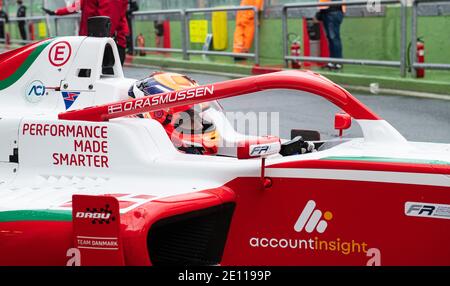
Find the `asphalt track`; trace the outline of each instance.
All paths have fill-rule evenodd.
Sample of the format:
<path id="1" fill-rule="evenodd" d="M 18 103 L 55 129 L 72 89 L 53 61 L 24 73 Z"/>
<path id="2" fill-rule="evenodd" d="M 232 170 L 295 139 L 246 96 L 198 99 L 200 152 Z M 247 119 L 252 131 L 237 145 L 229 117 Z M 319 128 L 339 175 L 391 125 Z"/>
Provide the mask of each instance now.
<path id="1" fill-rule="evenodd" d="M 336 132 L 333 128 L 334 113 L 339 110 L 332 104 L 320 97 L 301 92 L 284 90 L 274 90 L 226 99 L 220 101 L 226 112 L 240 112 L 250 118 L 249 112 L 267 112 L 269 124 L 266 128 L 260 126 L 258 131 L 247 129 L 248 133 L 254 134 L 277 133 L 279 127 L 279 135 L 284 138 L 289 138 L 291 129 L 295 128 L 302 129 L 311 129 L 319 131 L 324 139 L 336 136 Z M 404 136 L 409 140 L 431 142 L 450 143 L 450 100 L 426 99 L 403 96 L 353 94 L 376 113 L 389 122 Z M 201 84 L 213 83 L 230 79 L 229 77 L 224 76 L 185 72 Z M 139 79 L 145 77 L 154 71 L 154 69 L 125 67 L 124 71 L 126 77 Z M 345 134 L 352 137 L 361 136 L 361 130 L 355 122 Z M 279 124 L 270 124 L 270 119 L 275 120 L 277 116 L 270 113 L 278 112 Z"/>

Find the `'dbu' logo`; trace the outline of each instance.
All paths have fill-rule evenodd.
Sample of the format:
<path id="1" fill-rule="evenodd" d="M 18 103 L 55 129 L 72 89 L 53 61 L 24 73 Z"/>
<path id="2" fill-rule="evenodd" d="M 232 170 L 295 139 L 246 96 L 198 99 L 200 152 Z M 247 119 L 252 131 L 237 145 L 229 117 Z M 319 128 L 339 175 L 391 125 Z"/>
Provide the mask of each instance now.
<path id="1" fill-rule="evenodd" d="M 46 89 L 44 85 L 41 81 L 37 80 L 36 80 L 29 84 L 27 88 L 25 96 L 28 101 L 34 103 L 39 102 L 44 97 L 46 93 Z"/>
<path id="2" fill-rule="evenodd" d="M 86 212 L 80 211 L 76 213 L 76 218 L 83 219 L 90 219 L 92 224 L 104 224 L 102 223 L 108 224 L 112 221 L 113 223 L 115 220 L 115 215 L 114 217 L 112 210 L 108 207 L 111 207 L 107 203 L 104 208 L 86 208 Z"/>

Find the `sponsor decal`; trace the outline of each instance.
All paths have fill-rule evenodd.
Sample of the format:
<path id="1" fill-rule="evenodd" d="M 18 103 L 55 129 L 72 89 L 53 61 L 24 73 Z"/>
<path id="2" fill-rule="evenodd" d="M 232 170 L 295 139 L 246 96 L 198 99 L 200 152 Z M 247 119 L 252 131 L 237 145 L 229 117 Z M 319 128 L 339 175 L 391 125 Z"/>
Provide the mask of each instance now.
<path id="1" fill-rule="evenodd" d="M 22 127 L 22 135 L 27 136 L 58 137 L 66 137 L 70 142 L 69 146 L 73 146 L 73 153 L 66 153 L 56 152 L 51 155 L 53 165 L 62 166 L 94 167 L 97 168 L 109 168 L 109 160 L 108 131 L 107 126 L 83 125 L 50 124 L 30 123 L 25 123 Z"/>
<path id="2" fill-rule="evenodd" d="M 323 212 L 316 208 L 316 202 L 313 200 L 309 200 L 302 210 L 293 227 L 294 231 L 299 235 L 287 237 L 276 237 L 254 236 L 249 239 L 249 245 L 253 248 L 269 248 L 278 249 L 283 251 L 292 250 L 300 251 L 329 252 L 335 252 L 342 255 L 359 254 L 366 256 L 369 248 L 367 243 L 362 241 L 343 239 L 339 237 L 332 239 L 323 239 L 318 236 L 311 236 L 308 234 L 315 232 L 321 234 L 325 232 L 328 226 L 328 222 L 333 219 L 333 214 L 329 211 Z"/>
<path id="3" fill-rule="evenodd" d="M 66 264 L 66 266 L 81 266 L 81 253 L 79 249 L 75 248 L 69 248 L 66 253 L 66 257 L 68 257 L 69 258 Z"/>
<path id="4" fill-rule="evenodd" d="M 104 224 L 102 223 L 109 224 L 111 221 L 115 221 L 115 217 L 113 216 L 108 204 L 106 204 L 104 208 L 96 209 L 98 208 L 86 208 L 86 211 L 78 211 L 76 214 L 76 218 L 89 219 L 90 219 L 92 224 Z"/>
<path id="5" fill-rule="evenodd" d="M 148 107 L 161 105 L 169 103 L 177 102 L 200 97 L 211 96 L 214 94 L 214 87 L 212 84 L 211 86 L 201 87 L 191 89 L 176 91 L 159 95 L 150 96 L 138 99 L 132 101 L 128 101 L 121 103 L 115 104 L 108 106 L 108 114 L 112 114 L 122 112 L 137 110 Z"/>
<path id="6" fill-rule="evenodd" d="M 370 257 L 366 264 L 366 266 L 381 266 L 381 251 L 377 248 L 369 248 L 366 254 L 367 257 Z"/>
<path id="7" fill-rule="evenodd" d="M 279 142 L 273 142 L 275 143 L 265 144 L 259 144 L 251 145 L 249 149 L 249 155 L 252 157 L 267 155 L 278 153 L 280 150 L 280 146 Z"/>
<path id="8" fill-rule="evenodd" d="M 66 41 L 61 41 L 52 45 L 49 52 L 48 57 L 51 64 L 56 67 L 60 67 L 67 63 L 71 55 L 72 51 L 71 45 Z"/>
<path id="9" fill-rule="evenodd" d="M 80 211 L 76 212 L 76 218 L 85 219 L 90 219 L 92 224 L 104 224 L 102 223 L 108 224 L 112 221 L 115 221 L 115 217 L 113 216 L 108 204 L 106 204 L 104 208 L 96 209 L 98 208 L 88 208 L 87 207 L 85 211 Z"/>
<path id="10" fill-rule="evenodd" d="M 118 200 L 115 197 L 83 195 L 72 195 L 73 205 L 72 211 L 73 221 L 73 231 L 74 247 L 80 250 L 81 262 L 83 266 L 93 266 L 124 265 L 124 260 L 121 243 L 120 230 L 120 217 Z"/>
<path id="11" fill-rule="evenodd" d="M 107 126 L 87 125 L 76 125 L 54 124 L 27 123 L 26 123 L 22 126 L 22 135 L 38 136 L 65 137 L 70 137 L 84 139 L 82 138 L 99 139 L 108 139 L 108 133 Z"/>
<path id="12" fill-rule="evenodd" d="M 79 218 L 87 218 L 94 219 L 93 221 L 95 222 L 96 219 L 106 220 L 110 220 L 109 219 L 111 215 L 107 213 L 102 213 L 96 212 L 98 213 L 88 212 L 77 212 L 76 217 Z"/>
<path id="13" fill-rule="evenodd" d="M 78 248 L 81 249 L 86 249 L 107 250 L 118 250 L 119 248 L 119 242 L 117 237 L 103 237 L 81 236 L 76 236 L 77 240 Z"/>
<path id="14" fill-rule="evenodd" d="M 27 86 L 25 96 L 26 100 L 32 103 L 36 103 L 42 100 L 43 98 L 46 94 L 46 88 L 44 84 L 40 81 L 39 80 L 35 80 L 32 82 Z"/>
<path id="15" fill-rule="evenodd" d="M 331 220 L 333 216 L 330 211 L 326 211 L 323 215 L 324 220 L 321 220 L 322 216 L 322 212 L 318 209 L 314 210 L 316 206 L 315 200 L 309 200 L 305 206 L 302 212 L 298 218 L 294 226 L 294 229 L 296 232 L 300 232 L 304 229 L 306 232 L 310 233 L 315 230 L 320 233 L 323 233 L 326 229 L 328 225 L 327 222 Z"/>
<path id="16" fill-rule="evenodd" d="M 347 255 L 357 253 L 367 253 L 368 244 L 364 242 L 360 242 L 353 240 L 345 240 L 338 237 L 338 238 L 331 240 L 323 240 L 316 236 L 317 237 L 311 237 L 299 239 L 295 238 L 285 238 L 263 237 L 251 237 L 249 243 L 252 248 L 264 248 L 285 249 L 308 250 L 316 252 L 323 251 L 336 252 L 339 254 Z"/>
<path id="17" fill-rule="evenodd" d="M 66 110 L 68 110 L 73 104 L 76 100 L 80 94 L 80 92 L 75 92 L 65 91 L 67 92 L 62 92 L 62 94 L 64 101 Z"/>
<path id="18" fill-rule="evenodd" d="M 268 145 L 260 145 L 254 146 L 253 144 L 250 148 L 249 156 L 257 156 L 266 154 L 270 150 L 270 146 Z"/>
<path id="19" fill-rule="evenodd" d="M 444 204 L 439 204 L 419 202 L 405 202 L 405 215 L 408 216 L 420 217 L 433 218 L 446 219 L 450 219 L 450 205 Z"/>

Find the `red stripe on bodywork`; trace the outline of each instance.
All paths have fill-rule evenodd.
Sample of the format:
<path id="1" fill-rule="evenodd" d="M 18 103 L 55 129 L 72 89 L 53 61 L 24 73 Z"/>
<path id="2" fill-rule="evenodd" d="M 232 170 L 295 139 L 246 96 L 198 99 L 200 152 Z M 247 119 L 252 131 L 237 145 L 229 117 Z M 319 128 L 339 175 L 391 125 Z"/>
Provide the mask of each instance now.
<path id="1" fill-rule="evenodd" d="M 338 169 L 376 171 L 399 172 L 424 173 L 437 174 L 450 174 L 450 166 L 444 165 L 419 164 L 415 163 L 379 162 L 352 161 L 331 160 L 304 160 L 300 161 L 296 161 L 276 164 L 267 166 L 267 168 L 300 168 L 317 169 Z"/>
<path id="2" fill-rule="evenodd" d="M 72 221 L 22 221 L 0 222 L 0 266 L 7 265 L 65 265 L 70 258 L 66 254 L 68 249 L 74 247 L 73 235 L 74 231 Z M 147 247 L 147 238 L 149 230 L 154 223 L 161 219 L 195 211 L 229 202 L 235 202 L 235 193 L 229 188 L 224 186 L 217 188 L 191 193 L 176 195 L 155 201 L 150 201 L 141 205 L 132 211 L 120 215 L 120 236 L 123 240 L 124 257 L 126 265 L 151 265 Z M 81 265 L 85 265 L 81 257 Z M 97 199 L 103 199 L 100 195 Z M 104 265 L 109 264 L 106 260 Z"/>
<path id="3" fill-rule="evenodd" d="M 129 207 L 135 204 L 136 204 L 136 202 L 126 201 L 119 201 L 119 207 L 120 209 L 124 209 Z"/>
<path id="4" fill-rule="evenodd" d="M 141 194 L 143 195 L 138 195 L 131 197 L 134 199 L 145 199 L 145 200 L 154 198 L 157 197 L 153 195 L 149 195 Z"/>
<path id="5" fill-rule="evenodd" d="M 30 45 L 24 46 L 20 48 L 2 53 L 0 56 L 0 80 L 4 80 L 14 74 L 17 70 L 25 61 L 36 48 L 36 47 L 40 45 L 42 41 Z"/>

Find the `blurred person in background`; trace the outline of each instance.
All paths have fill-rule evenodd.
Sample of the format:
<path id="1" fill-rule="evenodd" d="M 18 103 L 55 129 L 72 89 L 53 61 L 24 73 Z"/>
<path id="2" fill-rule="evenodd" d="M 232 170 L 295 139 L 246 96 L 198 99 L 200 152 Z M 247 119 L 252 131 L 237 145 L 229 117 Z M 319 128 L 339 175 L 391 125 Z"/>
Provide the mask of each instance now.
<path id="1" fill-rule="evenodd" d="M 157 21 L 156 19 L 154 22 L 155 37 L 155 41 L 156 47 L 160 48 L 164 48 L 164 21 L 160 16 Z"/>
<path id="2" fill-rule="evenodd" d="M 254 17 L 258 17 L 258 15 L 254 15 L 254 11 L 250 10 L 241 10 L 236 13 L 236 26 L 234 35 L 233 52 L 236 53 L 248 53 L 252 45 L 254 36 Z M 242 0 L 239 6 L 252 6 L 256 7 L 258 11 L 262 11 L 264 4 L 264 0 Z M 241 60 L 246 59 L 239 57 L 235 57 L 235 60 Z"/>
<path id="3" fill-rule="evenodd" d="M 0 0 L 0 19 L 2 19 L 3 21 L 0 20 L 0 41 L 6 41 L 5 36 L 5 22 L 6 24 L 9 20 L 8 14 L 3 10 L 3 0 Z"/>
<path id="4" fill-rule="evenodd" d="M 127 20 L 128 24 L 129 34 L 127 37 L 127 52 L 129 55 L 133 55 L 133 40 L 131 36 L 132 34 L 133 36 L 132 25 L 132 13 L 138 11 L 139 9 L 139 7 L 137 1 L 133 0 L 129 0 L 129 2 L 127 12 Z"/>
<path id="5" fill-rule="evenodd" d="M 126 15 L 128 6 L 128 0 L 75 0 L 72 4 L 54 11 L 47 9 L 43 6 L 42 10 L 48 14 L 61 16 L 76 13 L 81 11 L 81 20 L 79 34 L 81 36 L 88 36 L 87 26 L 87 22 L 89 18 L 97 16 L 106 16 L 110 18 L 111 24 L 110 36 L 115 39 L 119 53 L 120 59 L 123 66 L 126 54 L 127 38 L 129 34 L 129 29 Z"/>
<path id="6" fill-rule="evenodd" d="M 22 0 L 17 0 L 16 3 L 18 4 L 17 17 L 18 18 L 22 18 L 26 17 L 26 6 L 24 5 Z M 22 40 L 27 40 L 26 25 L 26 21 L 21 20 L 23 21 L 18 21 L 18 26 L 20 35 Z"/>
<path id="7" fill-rule="evenodd" d="M 346 8 L 344 5 L 336 5 L 332 6 L 319 6 L 319 10 L 315 16 L 316 20 L 324 22 L 323 23 L 328 42 L 330 57 L 339 59 L 343 58 L 341 37 L 340 36 L 340 27 L 343 21 L 344 15 Z M 326 67 L 330 69 L 334 69 L 338 70 L 342 69 L 342 64 L 327 63 Z M 335 1 L 342 1 L 340 0 L 318 0 L 323 3 Z"/>

